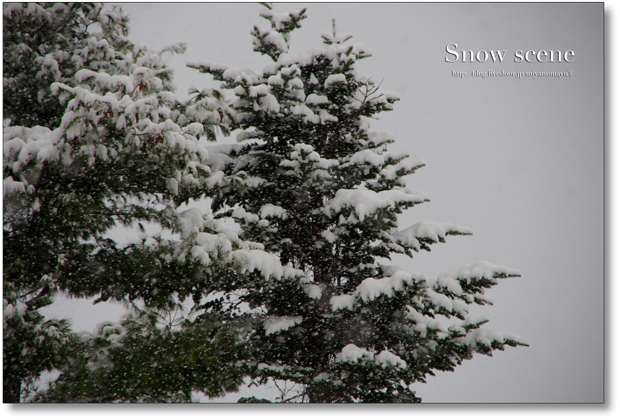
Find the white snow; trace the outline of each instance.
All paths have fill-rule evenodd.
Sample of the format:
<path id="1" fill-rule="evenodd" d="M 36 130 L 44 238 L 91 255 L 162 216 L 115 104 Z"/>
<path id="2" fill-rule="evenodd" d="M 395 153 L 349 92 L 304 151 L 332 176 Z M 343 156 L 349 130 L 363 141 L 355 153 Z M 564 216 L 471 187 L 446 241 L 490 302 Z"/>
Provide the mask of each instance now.
<path id="1" fill-rule="evenodd" d="M 259 108 L 263 110 L 276 113 L 280 111 L 280 106 L 278 102 L 276 97 L 271 94 L 267 94 L 259 98 L 257 103 Z"/>
<path id="2" fill-rule="evenodd" d="M 373 353 L 365 349 L 360 348 L 353 344 L 348 344 L 343 348 L 341 352 L 336 355 L 336 361 L 349 362 L 356 362 L 364 358 L 373 359 L 374 355 Z"/>
<path id="3" fill-rule="evenodd" d="M 366 349 L 361 348 L 351 343 L 345 346 L 340 353 L 336 354 L 335 362 L 343 362 L 356 363 L 364 359 L 368 360 L 380 365 L 384 368 L 390 366 L 402 369 L 407 367 L 406 362 L 396 355 L 387 350 L 384 350 L 376 355 L 372 352 Z"/>
<path id="4" fill-rule="evenodd" d="M 319 299 L 322 295 L 322 289 L 319 285 L 315 284 L 304 284 L 303 287 L 304 292 L 311 298 L 314 299 Z"/>
<path id="5" fill-rule="evenodd" d="M 168 178 L 166 181 L 166 185 L 169 191 L 173 193 L 174 195 L 178 195 L 178 182 L 176 179 L 172 178 Z"/>
<path id="6" fill-rule="evenodd" d="M 302 103 L 303 104 L 297 104 L 291 107 L 291 112 L 295 115 L 300 115 L 304 116 L 305 121 L 317 124 L 320 123 L 320 117 L 315 114 L 312 110 Z"/>
<path id="7" fill-rule="evenodd" d="M 375 166 L 382 166 L 384 163 L 384 157 L 368 149 L 364 149 L 352 155 L 349 161 L 354 164 L 361 164 L 368 163 Z"/>
<path id="8" fill-rule="evenodd" d="M 205 232 L 199 232 L 195 234 L 195 244 L 205 252 L 217 259 L 221 258 L 222 259 L 228 260 L 232 251 L 232 244 L 230 238 L 224 233 L 219 233 L 216 235 Z M 201 258 L 202 256 L 197 250 L 191 252 L 196 252 Z M 194 250 L 196 246 L 191 249 Z"/>
<path id="9" fill-rule="evenodd" d="M 5 197 L 7 193 L 19 192 L 21 192 L 25 193 L 26 191 L 25 185 L 24 183 L 19 181 L 15 181 L 10 175 L 8 178 L 5 178 L 3 183 L 4 187 L 4 195 Z"/>
<path id="10" fill-rule="evenodd" d="M 407 363 L 402 359 L 398 356 L 392 353 L 387 350 L 383 350 L 382 352 L 375 356 L 375 363 L 381 364 L 384 368 L 390 366 L 397 367 L 403 369 L 407 367 Z"/>
<path id="11" fill-rule="evenodd" d="M 449 276 L 445 275 L 439 275 L 435 283 L 438 286 L 456 295 L 457 296 L 461 296 L 463 292 L 462 288 L 459 282 L 453 278 Z"/>
<path id="12" fill-rule="evenodd" d="M 294 147 L 297 153 L 306 152 L 304 153 L 308 154 L 315 150 L 314 149 L 313 146 L 307 144 L 301 143 L 299 143 L 294 145 Z M 293 154 L 290 155 L 293 156 Z"/>
<path id="13" fill-rule="evenodd" d="M 283 36 L 279 32 L 273 31 L 269 31 L 269 33 L 265 39 L 265 42 L 268 43 L 275 45 L 278 50 L 282 52 L 284 52 L 288 51 L 288 47 L 286 41 Z"/>
<path id="14" fill-rule="evenodd" d="M 471 330 L 465 337 L 460 337 L 456 339 L 457 342 L 465 344 L 471 347 L 475 348 L 479 345 L 490 347 L 495 343 L 503 344 L 507 341 L 513 341 L 519 344 L 529 346 L 528 340 L 515 334 L 503 333 L 493 329 L 482 328 Z"/>
<path id="15" fill-rule="evenodd" d="M 366 217 L 374 215 L 379 209 L 392 208 L 399 202 L 403 202 L 420 203 L 424 201 L 424 197 L 419 194 L 412 194 L 394 189 L 377 192 L 363 188 L 357 189 L 342 189 L 338 191 L 333 199 L 323 208 L 323 212 L 330 217 L 334 212 L 338 212 L 347 207 L 353 207 L 359 220 L 363 221 Z"/>
<path id="16" fill-rule="evenodd" d="M 332 306 L 332 311 L 336 311 L 344 309 L 352 310 L 355 303 L 355 296 L 351 295 L 341 295 L 337 296 L 330 297 L 330 303 Z"/>
<path id="17" fill-rule="evenodd" d="M 302 317 L 289 317 L 285 316 L 283 317 L 271 317 L 266 319 L 263 324 L 267 335 L 273 334 L 282 331 L 287 330 L 303 321 Z"/>
<path id="18" fill-rule="evenodd" d="M 184 131 L 191 134 L 195 136 L 197 136 L 204 133 L 204 128 L 203 124 L 196 122 L 190 124 L 185 127 L 183 131 Z M 171 120 L 167 120 L 165 121 L 169 121 Z"/>
<path id="19" fill-rule="evenodd" d="M 489 319 L 485 316 L 481 315 L 473 316 L 470 315 L 460 324 L 462 327 L 475 326 L 483 324 L 489 321 Z"/>
<path id="20" fill-rule="evenodd" d="M 392 133 L 385 131 L 379 131 L 377 132 L 368 132 L 369 140 L 374 147 L 381 145 L 385 143 L 390 143 L 395 141 L 395 138 Z"/>
<path id="21" fill-rule="evenodd" d="M 21 316 L 26 312 L 28 308 L 26 304 L 18 300 L 19 301 L 16 301 L 15 305 L 9 304 L 4 308 L 3 312 L 5 319 L 9 317 L 16 316 Z"/>
<path id="22" fill-rule="evenodd" d="M 256 367 L 260 370 L 272 371 L 281 372 L 285 370 L 284 366 L 263 363 L 259 363 Z"/>
<path id="23" fill-rule="evenodd" d="M 284 277 L 288 278 L 297 277 L 304 277 L 303 271 L 287 266 L 281 266 L 281 265 L 274 255 L 264 251 L 255 249 L 251 249 L 249 250 L 239 250 L 233 251 L 232 256 L 237 263 L 241 263 L 240 272 L 251 271 L 258 270 L 266 279 L 272 276 L 277 279 Z"/>
<path id="24" fill-rule="evenodd" d="M 381 170 L 380 175 L 389 180 L 395 180 L 398 176 L 398 172 L 406 172 L 413 171 L 426 165 L 423 161 L 418 160 L 416 161 L 401 161 L 394 165 L 389 165 Z"/>
<path id="25" fill-rule="evenodd" d="M 416 323 L 414 329 L 417 330 L 422 338 L 426 337 L 428 329 L 441 329 L 440 323 L 435 319 L 421 314 L 415 309 L 409 306 L 408 307 L 407 317 Z"/>
<path id="26" fill-rule="evenodd" d="M 524 337 L 511 333 L 503 332 L 502 334 L 504 338 L 505 341 L 513 341 L 519 344 L 525 345 L 526 346 L 530 346 L 530 343 L 528 339 Z"/>
<path id="27" fill-rule="evenodd" d="M 262 206 L 259 212 L 261 219 L 265 219 L 269 217 L 275 217 L 279 218 L 286 219 L 287 211 L 282 207 L 271 204 L 267 204 Z"/>
<path id="28" fill-rule="evenodd" d="M 403 271 L 398 271 L 391 276 L 377 279 L 375 278 L 368 278 L 364 280 L 357 286 L 355 295 L 360 297 L 364 301 L 371 301 L 383 294 L 387 295 L 389 298 L 393 296 L 394 291 L 402 291 L 405 285 L 411 285 L 414 280 L 425 280 L 424 276 L 418 274 L 414 275 Z"/>
<path id="29" fill-rule="evenodd" d="M 179 214 L 179 219 L 181 226 L 181 232 L 183 238 L 188 238 L 191 234 L 199 232 L 203 230 L 204 226 L 204 218 L 201 211 L 197 207 L 187 209 Z"/>
<path id="30" fill-rule="evenodd" d="M 392 233 L 394 240 L 399 244 L 413 248 L 416 250 L 420 250 L 420 239 L 426 239 L 433 243 L 442 242 L 445 240 L 446 235 L 454 234 L 463 235 L 472 235 L 472 230 L 467 227 L 462 227 L 448 223 L 439 223 L 428 221 L 421 221 L 399 232 Z"/>
<path id="31" fill-rule="evenodd" d="M 292 78 L 287 84 L 288 88 L 292 90 L 294 89 L 298 89 L 300 90 L 304 88 L 303 82 L 301 79 L 297 78 Z"/>
<path id="32" fill-rule="evenodd" d="M 288 67 L 289 68 L 283 67 L 281 70 L 281 74 L 286 77 L 294 77 L 299 76 L 301 75 L 301 71 L 298 66 L 297 64 L 293 64 Z"/>
<path id="33" fill-rule="evenodd" d="M 467 284 L 476 279 L 483 279 L 491 281 L 492 284 L 497 284 L 497 278 L 510 277 L 517 277 L 521 275 L 520 271 L 516 269 L 511 269 L 507 267 L 496 265 L 486 261 L 479 261 L 474 263 L 464 266 L 446 273 L 442 273 L 437 277 L 443 279 L 444 282 L 446 278 L 451 278 L 456 280 L 463 281 Z"/>
<path id="34" fill-rule="evenodd" d="M 443 294 L 438 293 L 431 289 L 427 289 L 426 293 L 435 311 L 440 311 L 443 309 L 449 313 L 453 313 L 463 319 L 465 319 L 469 313 L 469 305 L 463 301 L 458 299 L 451 299 Z"/>
<path id="35" fill-rule="evenodd" d="M 322 232 L 321 231 L 321 236 L 326 239 L 329 243 L 334 243 L 338 238 L 338 236 L 331 231 L 327 230 Z"/>
<path id="36" fill-rule="evenodd" d="M 344 74 L 333 74 L 328 76 L 324 84 L 325 87 L 329 87 L 331 85 L 335 83 L 346 83 L 346 78 Z"/>
<path id="37" fill-rule="evenodd" d="M 322 169 L 328 169 L 332 167 L 338 166 L 339 164 L 338 160 L 334 159 L 328 159 L 320 158 L 318 162 L 314 165 Z"/>
<path id="38" fill-rule="evenodd" d="M 313 105 L 329 104 L 329 99 L 322 95 L 318 95 L 313 93 L 309 95 L 308 95 L 305 100 L 306 104 Z"/>
<path id="39" fill-rule="evenodd" d="M 240 207 L 240 208 L 235 209 L 232 214 L 232 217 L 242 219 L 247 223 L 257 222 L 259 220 L 259 216 L 255 214 L 246 211 L 245 209 Z"/>
<path id="40" fill-rule="evenodd" d="M 268 86 L 264 84 L 259 84 L 261 85 L 251 86 L 250 85 L 249 92 L 250 97 L 256 98 L 256 97 L 268 95 L 270 91 Z"/>
<path id="41" fill-rule="evenodd" d="M 225 176 L 224 172 L 220 171 L 217 171 L 213 173 L 206 179 L 206 183 L 209 188 L 213 188 L 215 186 L 220 186 L 224 185 L 225 181 Z"/>
<path id="42" fill-rule="evenodd" d="M 284 81 L 279 74 L 277 74 L 269 77 L 267 81 L 269 85 L 282 86 L 283 86 L 284 82 Z"/>
<path id="43" fill-rule="evenodd" d="M 339 122 L 338 118 L 330 114 L 326 111 L 326 110 L 322 109 L 319 112 L 319 116 L 321 124 L 324 124 L 329 121 L 335 122 Z"/>
<path id="44" fill-rule="evenodd" d="M 228 67 L 223 73 L 223 78 L 231 81 L 238 80 L 245 80 L 249 84 L 256 84 L 261 80 L 261 76 L 256 73 L 252 70 L 247 68 L 236 68 Z M 201 66 L 207 63 L 200 63 Z"/>
<path id="45" fill-rule="evenodd" d="M 473 295 L 473 299 L 479 303 L 480 304 L 485 305 L 483 304 L 493 305 L 493 299 L 491 296 L 483 294 L 484 293 L 477 293 Z"/>

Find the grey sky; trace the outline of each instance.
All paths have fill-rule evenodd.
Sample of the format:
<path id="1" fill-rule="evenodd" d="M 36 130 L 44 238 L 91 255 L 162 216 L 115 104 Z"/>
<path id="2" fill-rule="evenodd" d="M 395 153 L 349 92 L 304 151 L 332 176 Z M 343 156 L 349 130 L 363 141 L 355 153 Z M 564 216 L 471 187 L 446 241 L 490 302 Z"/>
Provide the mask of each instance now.
<path id="1" fill-rule="evenodd" d="M 429 194 L 432 202 L 413 208 L 400 219 L 402 229 L 422 219 L 471 227 L 475 236 L 450 238 L 431 252 L 393 260 L 396 265 L 433 276 L 481 259 L 521 270 L 522 278 L 504 280 L 490 292 L 496 304 L 475 311 L 490 317 L 489 327 L 527 337 L 532 346 L 497 352 L 492 359 L 479 354 L 452 373 L 442 373 L 417 386 L 417 394 L 426 402 L 600 402 L 603 398 L 603 89 L 602 82 L 603 4 L 314 4 L 275 4 L 276 12 L 307 7 L 309 16 L 300 31 L 293 33 L 291 55 L 302 53 L 320 41 L 321 32 L 331 32 L 331 19 L 336 16 L 339 33 L 350 33 L 374 54 L 357 65 L 360 72 L 383 82 L 381 89 L 398 93 L 401 99 L 393 112 L 384 114 L 371 128 L 393 132 L 397 140 L 390 150 L 406 150 L 414 160 L 421 159 L 428 165 L 409 179 L 408 185 Z M 257 15 L 261 7 L 254 4 L 123 4 L 131 19 L 131 39 L 159 48 L 177 42 L 187 42 L 187 54 L 170 58 L 180 94 L 191 85 L 199 88 L 216 86 L 210 77 L 183 67 L 186 61 L 205 60 L 260 70 L 269 60 L 252 52 L 250 32 L 254 23 L 264 27 L 267 23 Z M 508 50 L 503 63 L 445 63 L 446 45 L 455 42 L 461 50 Z M 574 50 L 576 59 L 571 63 L 514 63 L 515 50 Z M 571 78 L 454 77 L 452 71 L 572 71 Z"/>

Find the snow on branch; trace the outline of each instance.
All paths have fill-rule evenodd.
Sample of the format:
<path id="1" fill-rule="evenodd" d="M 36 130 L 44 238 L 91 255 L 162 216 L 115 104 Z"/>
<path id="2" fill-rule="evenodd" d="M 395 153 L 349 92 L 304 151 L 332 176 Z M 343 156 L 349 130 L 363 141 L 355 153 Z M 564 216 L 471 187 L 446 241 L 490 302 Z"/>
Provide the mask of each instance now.
<path id="1" fill-rule="evenodd" d="M 271 317 L 267 318 L 264 322 L 265 333 L 268 335 L 276 333 L 282 331 L 287 330 L 292 327 L 302 322 L 303 318 L 299 316 L 295 317 L 289 317 L 285 316 L 283 317 Z"/>
<path id="2" fill-rule="evenodd" d="M 492 299 L 485 295 L 485 291 L 498 283 L 497 278 L 517 277 L 521 275 L 518 270 L 496 265 L 485 261 L 480 261 L 440 275 L 431 284 L 431 288 L 427 291 L 430 307 L 438 314 L 454 315 L 462 319 L 468 315 L 468 304 L 475 303 L 481 305 L 492 304 Z"/>
<path id="3" fill-rule="evenodd" d="M 483 328 L 479 328 L 468 332 L 465 336 L 454 339 L 455 342 L 466 345 L 471 351 L 473 351 L 491 356 L 493 349 L 504 350 L 504 346 L 507 345 L 512 347 L 521 346 L 529 346 L 529 342 L 526 338 L 510 333 L 503 333 L 493 329 Z"/>
<path id="4" fill-rule="evenodd" d="M 383 295 L 389 297 L 393 297 L 395 292 L 399 292 L 404 291 L 406 287 L 416 284 L 426 284 L 427 280 L 427 276 L 419 273 L 409 273 L 399 269 L 387 277 L 379 278 L 367 278 L 360 283 L 352 294 L 333 296 L 330 301 L 333 311 L 337 311 L 345 309 L 353 311 L 357 298 L 362 302 L 371 302 Z"/>
<path id="5" fill-rule="evenodd" d="M 336 355 L 335 361 L 337 362 L 358 363 L 362 361 L 369 361 L 382 366 L 383 368 L 390 367 L 394 367 L 400 369 L 404 369 L 407 367 L 407 363 L 398 356 L 386 350 L 381 351 L 380 353 L 375 355 L 374 353 L 366 349 L 361 348 L 351 343 L 347 345 L 338 353 Z"/>
<path id="6" fill-rule="evenodd" d="M 419 194 L 414 194 L 394 189 L 390 190 L 377 192 L 363 188 L 357 189 L 342 189 L 338 190 L 334 198 L 323 208 L 323 212 L 329 216 L 340 212 L 346 208 L 353 208 L 360 222 L 367 217 L 374 215 L 381 209 L 393 208 L 402 203 L 411 203 L 416 204 L 424 202 L 425 198 Z"/>
<path id="7" fill-rule="evenodd" d="M 449 223 L 439 223 L 428 221 L 421 221 L 401 231 L 392 234 L 394 241 L 404 247 L 413 249 L 417 252 L 421 249 L 430 251 L 428 244 L 445 242 L 445 236 L 468 235 L 472 235 L 472 230 L 467 227 L 462 227 Z"/>

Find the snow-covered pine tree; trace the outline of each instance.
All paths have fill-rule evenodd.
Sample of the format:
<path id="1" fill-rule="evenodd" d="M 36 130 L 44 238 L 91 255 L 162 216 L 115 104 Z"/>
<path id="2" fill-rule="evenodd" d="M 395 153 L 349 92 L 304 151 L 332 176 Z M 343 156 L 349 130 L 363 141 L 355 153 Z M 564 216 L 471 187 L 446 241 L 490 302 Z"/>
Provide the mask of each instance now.
<path id="1" fill-rule="evenodd" d="M 423 166 L 422 162 L 408 162 L 404 153 L 388 153 L 386 146 L 395 140 L 389 132 L 370 132 L 370 119 L 391 108 L 398 98 L 395 94 L 380 92 L 378 84 L 356 72 L 356 62 L 371 55 L 363 44 L 351 43 L 351 35 L 337 35 L 334 21 L 333 34 L 323 34 L 323 44 L 294 59 L 288 53 L 291 32 L 300 27 L 306 11 L 275 13 L 268 3 L 261 14 L 270 24 L 268 29 L 253 28 L 254 50 L 271 58 L 273 62 L 260 72 L 207 62 L 192 62 L 187 65 L 211 75 L 236 96 L 231 103 L 237 117 L 233 128 L 244 129 L 237 137 L 240 144 L 211 150 L 212 167 L 227 174 L 213 201 L 213 210 L 221 217 L 231 217 L 241 226 L 240 238 L 262 243 L 267 250 L 279 256 L 281 263 L 305 272 L 304 281 L 274 281 L 268 277 L 248 284 L 240 280 L 226 287 L 227 296 L 219 299 L 217 309 L 222 310 L 224 301 L 237 311 L 241 303 L 249 304 L 254 325 L 248 337 L 254 352 L 246 362 L 250 374 L 262 384 L 269 378 L 299 383 L 299 393 L 286 399 L 316 402 L 419 402 L 411 385 L 437 370 L 449 371 L 476 352 L 490 355 L 493 349 L 527 344 L 525 339 L 481 327 L 488 319 L 468 317 L 469 304 L 490 304 L 486 291 L 500 278 L 520 276 L 518 271 L 482 261 L 432 278 L 379 263 L 394 253 L 411 255 L 453 235 L 470 235 L 471 230 L 448 223 L 420 222 L 403 230 L 397 230 L 397 216 L 407 209 L 428 200 L 427 196 L 406 186 L 404 178 Z M 215 307 L 208 303 L 204 308 L 207 313 Z M 451 326 L 445 323 L 452 318 L 459 320 Z"/>
<path id="2" fill-rule="evenodd" d="M 51 92 L 51 84 L 55 82 L 68 83 L 80 68 L 92 66 L 88 55 L 72 54 L 71 51 L 82 49 L 90 36 L 89 27 L 98 21 L 101 6 L 94 3 L 61 4 L 14 3 L 4 5 L 3 28 L 3 108 L 4 120 L 9 119 L 12 126 L 36 126 L 55 127 L 59 125 L 65 108 Z M 119 22 L 119 29 L 126 29 L 125 23 Z"/>
<path id="3" fill-rule="evenodd" d="M 3 393 L 5 402 L 19 402 L 22 391 L 27 394 L 41 372 L 59 366 L 72 335 L 66 320 L 46 320 L 37 310 L 52 303 L 55 288 L 47 275 L 50 270 L 49 257 L 54 242 L 41 237 L 41 232 L 35 233 L 37 222 L 27 220 L 28 206 L 36 202 L 23 203 L 19 194 L 14 196 L 12 187 L 25 191 L 25 184 L 15 184 L 13 177 L 6 177 L 10 160 L 7 142 L 11 140 L 10 130 L 16 126 L 39 126 L 35 131 L 43 131 L 60 123 L 64 107 L 51 93 L 51 84 L 55 81 L 66 82 L 72 78 L 83 60 L 79 54 L 74 55 L 81 60 L 73 61 L 67 51 L 83 48 L 88 37 L 88 26 L 96 21 L 101 8 L 94 4 L 65 5 L 61 4 L 47 5 L 14 3 L 3 5 L 3 106 L 5 147 L 4 156 L 4 264 L 3 268 L 4 302 L 4 358 Z M 23 175 L 33 174 L 31 169 Z"/>
<path id="4" fill-rule="evenodd" d="M 4 4 L 5 97 L 25 106 L 7 109 L 4 131 L 4 264 L 3 268 L 4 300 L 4 402 L 19 402 L 43 371 L 55 368 L 63 372 L 47 393 L 37 395 L 38 401 L 152 401 L 186 401 L 194 390 L 213 396 L 235 389 L 239 381 L 231 361 L 235 331 L 220 326 L 216 317 L 187 318 L 173 329 L 153 322 L 132 322 L 144 312 L 162 314 L 176 310 L 189 295 L 197 302 L 224 278 L 259 275 L 287 277 L 300 275 L 293 269 L 283 269 L 273 256 L 261 250 L 262 245 L 245 242 L 194 207 L 180 212 L 179 205 L 201 197 L 221 181 L 205 163 L 207 152 L 198 143 L 202 136 L 214 140 L 216 130 L 225 130 L 233 113 L 216 89 L 198 92 L 188 101 L 179 101 L 173 93 L 172 72 L 162 59 L 163 52 L 182 52 L 184 47 L 177 44 L 156 53 L 127 39 L 128 19 L 118 8 L 104 9 L 102 5 L 22 4 Z M 138 305 L 137 314 L 115 326 L 103 326 L 91 336 L 73 335 L 66 320 L 46 320 L 38 309 L 51 303 L 59 291 L 75 297 L 119 300 Z M 117 243 L 106 235 L 112 226 L 142 226 L 146 221 L 181 235 L 167 239 L 145 232 L 142 241 L 127 245 Z M 159 382 L 146 374 L 143 361 L 168 351 L 188 355 L 190 362 L 172 357 L 161 361 Z M 118 369 L 119 358 L 136 361 L 132 369 Z M 104 383 L 124 384 L 128 389 L 101 388 Z M 32 64 L 23 68 L 18 62 L 22 57 Z M 207 338 L 198 344 L 191 336 Z"/>
<path id="5" fill-rule="evenodd" d="M 101 323 L 95 332 L 79 342 L 82 348 L 63 369 L 62 375 L 52 383 L 50 388 L 38 393 L 31 400 L 35 402 L 81 402 L 100 403 L 133 402 L 157 403 L 164 402 L 192 402 L 192 392 L 200 391 L 211 396 L 223 395 L 223 391 L 236 390 L 236 385 L 242 381 L 240 370 L 230 368 L 243 350 L 235 340 L 236 332 L 222 329 L 218 322 L 192 322 L 180 312 L 149 308 L 127 313 L 119 323 Z"/>

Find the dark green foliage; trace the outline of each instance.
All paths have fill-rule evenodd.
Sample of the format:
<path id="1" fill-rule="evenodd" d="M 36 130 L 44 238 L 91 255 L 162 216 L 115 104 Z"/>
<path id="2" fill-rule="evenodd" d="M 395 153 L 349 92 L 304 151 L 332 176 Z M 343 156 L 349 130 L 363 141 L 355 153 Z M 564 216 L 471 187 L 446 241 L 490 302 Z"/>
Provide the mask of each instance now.
<path id="1" fill-rule="evenodd" d="M 5 119 L 10 119 L 12 125 L 31 127 L 37 125 L 53 128 L 59 126 L 65 108 L 51 92 L 50 86 L 54 82 L 69 83 L 79 69 L 97 66 L 92 57 L 82 57 L 81 61 L 69 52 L 85 48 L 86 40 L 92 36 L 88 32 L 89 27 L 99 21 L 102 5 L 94 3 L 77 3 L 73 4 L 53 3 L 44 4 L 32 3 L 6 3 L 4 7 L 3 28 L 3 111 Z M 127 20 L 118 20 L 114 23 L 121 34 L 127 35 Z"/>
<path id="2" fill-rule="evenodd" d="M 192 400 L 192 392 L 198 391 L 214 397 L 237 390 L 242 378 L 230 355 L 241 354 L 241 350 L 230 331 L 217 327 L 217 322 L 205 320 L 201 322 L 184 321 L 179 325 L 174 325 L 178 320 L 168 318 L 175 312 L 159 311 L 139 311 L 137 315 L 125 319 L 118 325 L 109 324 L 100 326 L 97 336 L 83 338 L 76 344 L 80 346 L 50 390 L 40 393 L 34 400 L 38 402 L 92 402 L 101 403 L 124 402 L 188 402 Z"/>
<path id="3" fill-rule="evenodd" d="M 382 264 L 393 252 L 411 256 L 450 236 L 471 234 L 469 229 L 445 223 L 421 222 L 398 232 L 398 215 L 429 198 L 405 186 L 404 178 L 425 165 L 406 161 L 407 155 L 386 152 L 393 135 L 369 131 L 369 120 L 392 108 L 398 96 L 380 91 L 378 84 L 357 74 L 355 62 L 370 56 L 363 45 L 350 43 L 351 36 L 323 35 L 324 45 L 297 59 L 287 56 L 291 33 L 302 24 L 306 11 L 275 14 L 270 6 L 261 15 L 270 22 L 270 29 L 253 28 L 255 50 L 274 61 L 259 74 L 210 63 L 191 63 L 235 93 L 229 101 L 218 88 L 192 92 L 190 101 L 178 101 L 173 93 L 172 73 L 160 56 L 165 52 L 183 52 L 182 44 L 155 53 L 126 39 L 128 21 L 121 10 L 92 5 L 68 6 L 5 4 L 5 94 L 16 106 L 5 108 L 4 157 L 4 401 L 75 402 L 188 402 L 195 391 L 213 397 L 235 390 L 246 376 L 258 385 L 274 380 L 294 384 L 281 389 L 280 402 L 420 402 L 411 386 L 435 371 L 450 370 L 476 353 L 489 354 L 495 349 L 527 344 L 523 338 L 480 328 L 488 320 L 468 317 L 468 305 L 491 303 L 484 293 L 501 278 L 519 276 L 518 271 L 480 261 L 434 279 Z M 121 301 L 133 310 L 118 324 L 103 323 L 93 335 L 72 334 L 67 321 L 46 320 L 37 310 L 51 303 L 59 291 L 71 297 Z M 241 228 L 237 235 L 194 207 L 180 213 L 179 206 L 210 196 L 215 218 L 232 217 Z M 109 229 L 119 226 L 140 228 L 142 239 L 122 246 L 109 237 Z M 200 138 L 212 139 L 240 128 L 239 145 L 224 145 L 207 151 L 198 144 Z M 35 393 L 34 385 L 44 370 L 61 371 L 48 390 Z M 96 21 L 103 31 L 92 36 L 86 29 Z M 163 234 L 147 234 L 146 223 L 157 226 Z M 36 112 L 24 115 L 37 96 Z M 15 62 L 22 58 L 32 63 L 27 68 Z M 450 326 L 442 324 L 452 317 L 461 320 Z M 238 402 L 269 402 L 252 397 Z M 191 312 L 183 312 L 182 303 L 193 305 Z M 179 235 L 165 240 L 164 232 Z"/>
<path id="4" fill-rule="evenodd" d="M 205 90 L 186 102 L 179 102 L 172 93 L 171 71 L 160 57 L 165 52 L 184 52 L 184 46 L 178 45 L 155 53 L 126 39 L 128 18 L 117 8 L 106 9 L 100 4 L 4 4 L 4 188 L 3 273 L 5 320 L 4 373 L 4 402 L 19 402 L 22 389 L 30 391 L 42 372 L 52 369 L 69 369 L 58 388 L 45 397 L 47 401 L 97 398 L 94 393 L 75 394 L 69 379 L 88 375 L 84 370 L 93 354 L 78 353 L 88 347 L 93 352 L 101 350 L 99 340 L 84 342 L 70 331 L 68 321 L 46 320 L 37 310 L 52 303 L 58 291 L 74 297 L 133 302 L 164 309 L 175 301 L 193 296 L 200 302 L 203 291 L 208 295 L 210 276 L 199 263 L 184 257 L 188 246 L 147 236 L 143 227 L 147 222 L 169 231 L 179 229 L 178 205 L 192 198 L 199 199 L 205 192 L 201 182 L 209 176 L 192 133 L 201 131 L 211 140 L 217 131 L 226 132 L 227 112 L 218 91 Z M 188 332 L 165 335 L 150 331 L 160 349 L 138 342 L 122 342 L 118 352 L 131 358 L 157 357 L 169 351 L 186 351 L 188 357 L 196 359 L 195 376 L 205 375 L 181 387 L 185 372 L 170 370 L 161 399 L 188 400 L 192 389 L 221 395 L 222 389 L 233 389 L 238 380 L 226 375 L 214 376 L 221 358 L 206 359 L 204 353 L 191 353 L 190 331 L 201 329 L 187 322 Z M 139 226 L 145 234 L 141 242 L 121 246 L 107 236 L 110 228 Z M 104 398 L 122 400 L 133 395 L 111 394 Z M 101 28 L 100 34 L 87 31 L 95 23 Z M 207 119 L 195 119 L 196 109 Z M 167 348 L 164 343 L 168 337 L 172 340 Z M 66 355 L 77 351 L 69 361 Z M 220 348 L 218 341 L 210 349 Z"/>
<path id="5" fill-rule="evenodd" d="M 256 397 L 252 396 L 253 397 L 243 397 L 238 400 L 237 403 L 271 403 L 271 401 L 266 399 L 260 399 Z"/>
<path id="6" fill-rule="evenodd" d="M 387 153 L 387 145 L 395 140 L 391 134 L 369 132 L 369 120 L 392 108 L 398 96 L 381 92 L 374 80 L 360 77 L 354 68 L 358 61 L 370 56 L 363 45 L 349 42 L 352 37 L 336 35 L 323 35 L 323 45 L 296 59 L 287 55 L 291 32 L 300 26 L 306 11 L 277 14 L 269 5 L 260 15 L 269 21 L 270 29 L 253 28 L 254 50 L 271 58 L 273 63 L 257 73 L 208 62 L 188 64 L 222 82 L 221 87 L 235 92 L 231 104 L 238 116 L 233 127 L 244 130 L 236 137 L 241 144 L 223 151 L 230 159 L 222 169 L 231 181 L 216 191 L 211 208 L 222 217 L 232 217 L 240 224 L 242 239 L 263 243 L 265 249 L 279 257 L 281 263 L 305 272 L 306 278 L 300 282 L 277 282 L 266 278 L 257 283 L 239 284 L 239 293 L 228 295 L 229 301 L 245 302 L 255 309 L 250 339 L 252 354 L 245 364 L 258 385 L 270 380 L 295 382 L 300 388 L 297 397 L 283 399 L 314 402 L 419 402 L 411 386 L 436 370 L 451 370 L 474 353 L 526 343 L 523 339 L 484 332 L 473 334 L 486 320 L 473 323 L 467 316 L 467 306 L 472 303 L 485 304 L 484 290 L 495 284 L 497 278 L 517 276 L 519 272 L 480 262 L 435 283 L 422 274 L 409 274 L 396 267 L 383 267 L 379 259 L 398 253 L 410 255 L 444 240 L 447 235 L 471 235 L 470 229 L 424 221 L 398 232 L 398 214 L 429 199 L 423 194 L 406 187 L 404 178 L 423 166 L 422 162 L 406 162 L 406 155 Z M 433 319 L 439 315 L 466 320 L 447 328 Z"/>

